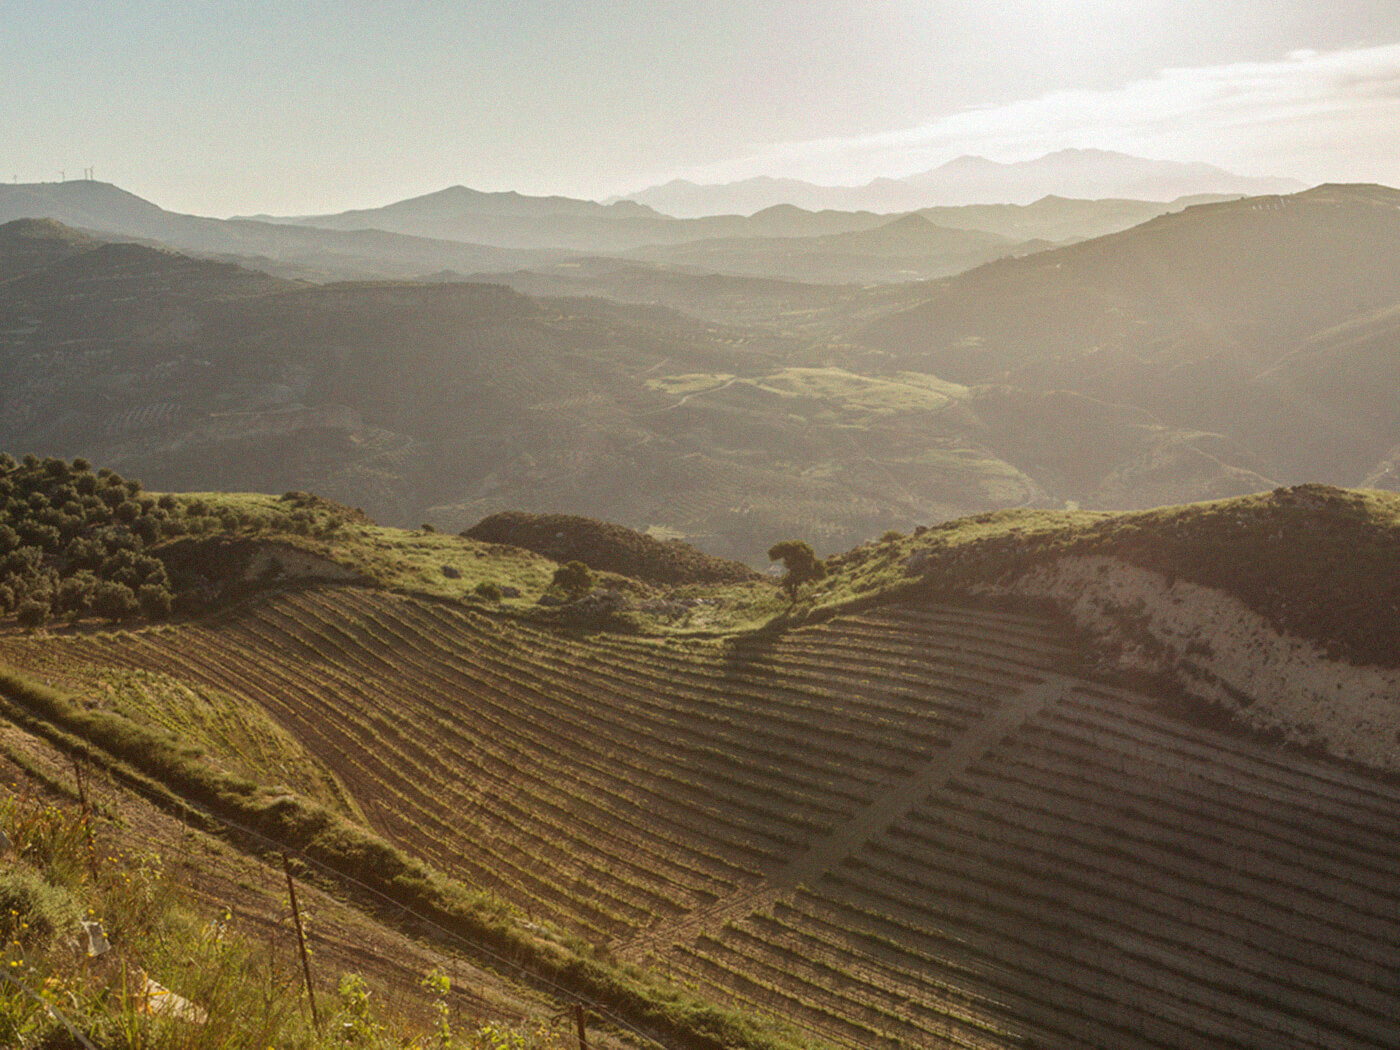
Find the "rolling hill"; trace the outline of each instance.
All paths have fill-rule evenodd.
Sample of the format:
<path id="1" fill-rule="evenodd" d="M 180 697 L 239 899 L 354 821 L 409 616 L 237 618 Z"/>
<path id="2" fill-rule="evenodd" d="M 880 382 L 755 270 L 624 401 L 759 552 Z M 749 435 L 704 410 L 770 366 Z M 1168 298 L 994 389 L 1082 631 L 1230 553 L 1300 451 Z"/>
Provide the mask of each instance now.
<path id="1" fill-rule="evenodd" d="M 888 352 L 898 367 L 924 370 L 961 383 L 996 382 L 1034 391 L 1070 390 L 1112 403 L 1145 409 L 1164 425 L 1220 433 L 1247 448 L 1268 476 L 1280 481 L 1359 482 L 1395 444 L 1393 430 L 1373 413 L 1359 415 L 1342 408 L 1321 372 L 1309 372 L 1298 352 L 1375 312 L 1378 338 L 1384 346 L 1384 312 L 1400 301 L 1400 281 L 1391 269 L 1370 264 L 1400 247 L 1400 192 L 1383 187 L 1323 186 L 1305 193 L 1192 207 L 1117 234 L 1021 259 L 1005 260 L 919 290 L 917 304 L 874 321 L 858 337 Z M 1345 363 L 1334 358 L 1330 372 L 1372 389 L 1387 378 L 1384 353 L 1360 343 Z"/>
<path id="2" fill-rule="evenodd" d="M 868 257 L 891 254 L 891 230 L 863 239 L 861 235 L 884 228 L 898 218 L 865 210 L 808 210 L 780 203 L 748 215 L 718 214 L 679 220 L 628 200 L 605 204 L 560 197 L 529 197 L 511 192 L 487 193 L 459 186 L 379 207 L 329 215 L 256 220 L 338 231 L 377 229 L 415 237 L 446 238 L 518 249 L 562 249 L 591 254 L 629 254 L 659 262 L 701 261 L 715 272 L 749 274 L 781 279 L 794 277 L 794 262 L 783 263 L 784 245 L 789 253 L 827 257 L 819 279 L 838 283 L 867 279 L 862 267 L 873 265 Z M 914 217 L 911 224 L 925 235 L 899 245 L 906 253 L 938 254 L 943 266 L 962 270 L 996 254 L 992 249 L 1007 239 L 962 225 L 963 235 L 927 228 Z M 838 253 L 842 248 L 858 254 L 844 270 Z"/>
<path id="3" fill-rule="evenodd" d="M 707 321 L 644 303 L 526 296 L 492 285 L 455 281 L 306 284 L 143 245 L 104 243 L 55 225 L 24 221 L 0 232 L 0 419 L 0 446 L 98 459 L 162 489 L 318 490 L 389 522 L 458 531 L 499 510 L 582 513 L 685 538 L 709 552 L 758 564 L 775 536 L 802 535 L 829 553 L 877 533 L 1006 506 L 1138 507 L 1258 491 L 1284 482 L 1389 483 L 1400 442 L 1388 400 L 1396 279 L 1366 261 L 1400 241 L 1393 190 L 1333 186 L 1301 195 L 1200 206 L 1098 240 L 994 264 L 939 282 L 858 289 L 726 278 L 608 263 L 512 275 L 524 288 L 622 293 L 635 281 L 711 315 Z M 902 219 L 893 227 L 832 237 L 899 246 L 928 232 L 922 219 Z"/>
<path id="4" fill-rule="evenodd" d="M 219 695 L 269 716 L 335 776 L 375 835 L 451 878 L 513 906 L 494 933 L 540 964 L 574 942 L 752 1015 L 773 1016 L 837 1047 L 1386 1047 L 1400 1036 L 1390 1004 L 1400 986 L 1391 951 L 1400 892 L 1395 743 L 1396 619 L 1377 621 L 1373 608 L 1395 604 L 1400 503 L 1393 495 L 1307 488 L 1133 515 L 1004 512 L 866 544 L 828 562 L 828 577 L 789 605 L 772 584 L 743 582 L 675 592 L 704 600 L 661 611 L 648 596 L 631 599 L 626 634 L 555 625 L 531 608 L 542 581 L 508 604 L 405 587 L 290 579 L 170 626 L 0 634 L 3 661 L 86 698 L 85 713 L 12 677 L 0 679 L 6 717 L 52 720 L 106 748 L 139 731 L 142 689 L 169 705 L 183 695 Z M 352 522 L 331 537 L 285 538 L 348 566 L 382 556 L 390 533 Z M 127 741 L 120 757 L 180 791 L 212 776 Z M 479 573 L 503 573 L 506 550 L 455 537 L 428 537 Z M 315 855 L 349 864 L 362 834 L 337 824 Z M 1262 677 L 1281 651 L 1296 664 L 1287 696 Z M 273 825 L 298 843 L 304 819 L 284 795 Z M 760 1029 L 733 1027 L 723 1045 L 774 1045 Z M 659 1021 L 642 999 L 618 999 L 618 1010 Z M 1173 633 L 1172 615 L 1206 631 L 1194 638 Z M 549 964 L 575 981 L 600 971 Z"/>
<path id="5" fill-rule="evenodd" d="M 582 256 L 632 257 L 670 265 L 689 261 L 714 273 L 837 283 L 918 279 L 958 272 L 1013 251 L 1023 254 L 1051 242 L 1070 242 L 1118 230 L 1187 205 L 1193 198 L 1170 202 L 1046 198 L 1031 204 L 934 208 L 901 216 L 862 210 L 808 210 L 780 203 L 748 215 L 729 214 L 677 219 L 625 201 L 608 205 L 562 197 L 537 198 L 511 193 L 486 193 L 459 186 L 380 207 L 322 216 L 218 219 L 173 213 L 116 186 L 90 179 L 0 186 L 0 223 L 24 218 L 51 219 L 102 237 L 158 245 L 299 280 L 414 279 L 440 273 L 459 275 L 578 265 Z M 892 232 L 904 230 L 901 243 L 891 243 Z M 920 215 L 940 229 L 924 227 Z"/>
<path id="6" fill-rule="evenodd" d="M 450 268 L 465 272 L 550 263 L 560 258 L 560 252 L 529 252 L 438 238 L 413 237 L 374 229 L 337 230 L 300 227 L 253 220 L 224 220 L 170 212 L 114 185 L 93 180 L 72 180 L 58 183 L 0 185 L 0 223 L 27 218 L 48 218 L 110 240 L 127 239 L 272 271 L 284 276 L 319 281 L 373 278 L 411 278 L 435 270 Z"/>
<path id="7" fill-rule="evenodd" d="M 1000 235 L 1016 242 L 1045 241 L 1060 243 L 1091 239 L 1131 228 L 1163 215 L 1199 204 L 1224 202 L 1232 196 L 1207 194 L 1179 197 L 1167 203 L 1128 199 L 1104 198 L 1088 200 L 1049 195 L 1027 204 L 995 204 L 928 207 L 916 212 L 938 225 L 954 228 L 980 230 Z"/>
<path id="8" fill-rule="evenodd" d="M 919 214 L 908 214 L 872 229 L 802 237 L 715 237 L 674 246 L 653 246 L 631 250 L 629 257 L 677 267 L 681 266 L 721 273 L 804 282 L 842 284 L 860 282 L 906 282 L 958 273 L 992 259 L 1039 249 L 1045 245 L 1032 242 L 1015 242 L 988 232 L 941 227 Z"/>
<path id="9" fill-rule="evenodd" d="M 21 224 L 8 235 L 18 257 L 50 264 L 0 285 L 5 391 L 0 407 L 0 442 L 11 447 L 88 455 L 164 489 L 249 488 L 265 491 L 318 490 L 401 525 L 430 520 L 455 531 L 498 509 L 573 510 L 676 531 L 716 553 L 756 560 L 774 535 L 805 528 L 830 550 L 892 525 L 1041 497 L 1038 485 L 968 433 L 969 392 L 919 376 L 869 378 L 841 368 L 787 367 L 781 361 L 811 355 L 800 338 L 761 328 L 721 328 L 658 309 L 580 300 L 533 300 L 495 286 L 461 283 L 304 285 L 144 246 L 78 241 L 52 225 Z"/>

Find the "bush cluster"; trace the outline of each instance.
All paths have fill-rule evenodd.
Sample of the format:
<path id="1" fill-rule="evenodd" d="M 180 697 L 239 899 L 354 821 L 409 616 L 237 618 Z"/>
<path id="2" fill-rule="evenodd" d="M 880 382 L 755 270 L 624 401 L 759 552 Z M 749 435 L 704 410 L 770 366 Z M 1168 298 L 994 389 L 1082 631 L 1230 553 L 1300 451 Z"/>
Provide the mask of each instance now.
<path id="1" fill-rule="evenodd" d="M 154 496 L 143 492 L 140 482 L 105 469 L 94 471 L 86 461 L 26 455 L 21 461 L 0 452 L 0 613 L 14 613 L 21 626 L 37 627 L 58 616 L 76 619 L 93 614 L 115 622 L 139 616 L 155 620 L 169 615 L 175 598 L 164 564 L 148 550 L 164 538 L 190 531 L 207 531 L 211 526 L 172 495 Z"/>
<path id="2" fill-rule="evenodd" d="M 482 542 L 505 544 L 535 551 L 563 564 L 577 560 L 596 572 L 614 573 L 647 582 L 671 586 L 713 583 L 741 583 L 761 579 L 760 574 L 742 563 L 708 555 L 678 540 L 662 541 L 629 528 L 576 515 L 534 514 L 518 511 L 505 511 L 487 517 L 459 535 Z"/>

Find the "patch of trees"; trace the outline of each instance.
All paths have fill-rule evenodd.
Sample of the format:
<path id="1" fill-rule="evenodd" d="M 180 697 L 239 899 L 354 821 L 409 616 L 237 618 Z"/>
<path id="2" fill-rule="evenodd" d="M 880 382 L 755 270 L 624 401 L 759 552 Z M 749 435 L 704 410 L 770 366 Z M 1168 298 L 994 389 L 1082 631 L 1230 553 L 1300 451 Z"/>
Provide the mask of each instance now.
<path id="1" fill-rule="evenodd" d="M 552 578 L 551 589 L 560 593 L 565 601 L 577 601 L 589 593 L 594 585 L 593 575 L 588 566 L 578 561 L 571 561 L 557 568 Z"/>
<path id="2" fill-rule="evenodd" d="M 176 599 L 164 563 L 149 549 L 167 537 L 222 528 L 225 523 L 171 495 L 156 496 L 143 491 L 140 482 L 105 469 L 96 470 L 84 459 L 41 458 L 30 453 L 19 460 L 0 452 L 0 613 L 13 613 L 21 626 L 38 627 L 56 618 L 78 619 L 92 615 L 115 622 L 140 617 L 160 620 L 171 613 Z"/>
<path id="3" fill-rule="evenodd" d="M 538 514 L 509 510 L 489 516 L 460 535 L 483 542 L 505 544 L 535 551 L 561 563 L 581 562 L 596 572 L 612 573 L 667 586 L 696 584 L 746 582 L 759 579 L 761 575 L 742 563 L 710 556 L 679 540 L 660 540 L 629 528 L 576 515 Z"/>

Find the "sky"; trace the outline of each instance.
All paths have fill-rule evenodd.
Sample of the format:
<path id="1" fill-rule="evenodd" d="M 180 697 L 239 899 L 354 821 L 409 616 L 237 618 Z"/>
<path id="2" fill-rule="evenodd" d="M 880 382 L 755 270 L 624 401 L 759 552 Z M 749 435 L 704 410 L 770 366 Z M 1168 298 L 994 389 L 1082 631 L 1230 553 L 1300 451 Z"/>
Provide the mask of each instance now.
<path id="1" fill-rule="evenodd" d="M 1158 159 L 1210 162 L 1241 174 L 1400 184 L 1400 0 L 614 0 L 335 0 L 0 0 L 0 178 L 31 182 L 93 174 L 173 210 L 208 215 L 318 213 L 373 206 L 455 185 L 602 199 L 679 177 L 711 183 L 767 174 L 841 185 L 912 174 L 970 153 L 1009 163 L 1064 148 L 1112 149 Z"/>

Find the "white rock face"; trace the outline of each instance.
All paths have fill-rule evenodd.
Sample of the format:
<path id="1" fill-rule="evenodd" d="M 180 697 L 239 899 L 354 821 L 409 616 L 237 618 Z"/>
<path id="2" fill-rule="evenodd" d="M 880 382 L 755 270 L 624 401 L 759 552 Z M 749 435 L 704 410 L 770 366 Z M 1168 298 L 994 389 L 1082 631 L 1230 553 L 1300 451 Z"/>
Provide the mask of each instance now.
<path id="1" fill-rule="evenodd" d="M 362 580 L 360 574 L 331 560 L 288 544 L 271 542 L 264 545 L 250 561 L 244 573 L 244 580 L 253 581 L 271 575 L 278 579 L 308 579 L 351 582 Z"/>
<path id="2" fill-rule="evenodd" d="M 1079 627 L 1120 649 L 1123 666 L 1168 671 L 1192 693 L 1225 706 L 1254 728 L 1282 731 L 1290 741 L 1319 744 L 1332 754 L 1384 769 L 1400 769 L 1400 670 L 1358 665 L 1330 658 L 1314 643 L 1283 633 L 1235 598 L 1211 588 L 1179 580 L 1169 583 L 1162 575 L 1105 556 L 1071 556 L 1034 571 L 1001 592 L 1052 599 L 1066 609 Z"/>

